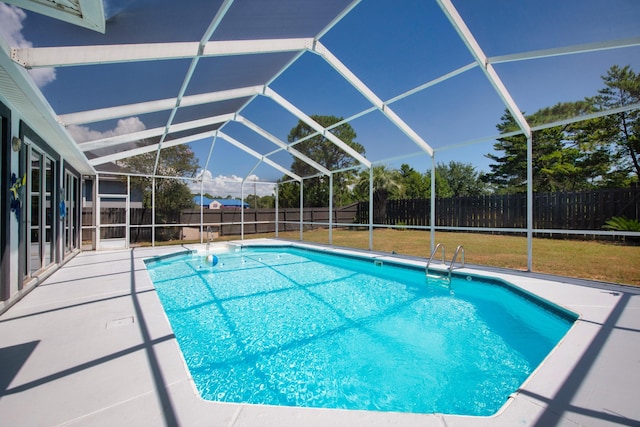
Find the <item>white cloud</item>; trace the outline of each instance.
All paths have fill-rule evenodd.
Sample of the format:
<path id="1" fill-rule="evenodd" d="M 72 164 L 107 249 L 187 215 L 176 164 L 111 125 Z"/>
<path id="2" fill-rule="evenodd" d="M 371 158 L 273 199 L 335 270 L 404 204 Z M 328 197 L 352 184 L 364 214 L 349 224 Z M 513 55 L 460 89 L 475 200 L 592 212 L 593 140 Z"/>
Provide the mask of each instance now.
<path id="1" fill-rule="evenodd" d="M 137 117 L 131 117 L 118 120 L 116 127 L 114 129 L 102 132 L 93 130 L 85 126 L 70 125 L 66 128 L 75 141 L 79 143 L 101 139 L 141 131 L 146 129 L 146 127 L 142 121 Z"/>
<path id="2" fill-rule="evenodd" d="M 26 18 L 26 13 L 21 9 L 15 6 L 0 3 L 0 33 L 10 46 L 23 48 L 28 47 L 32 47 L 31 43 L 25 40 L 21 32 L 23 27 L 22 23 Z"/>
<path id="3" fill-rule="evenodd" d="M 217 196 L 226 197 L 228 194 L 235 198 L 241 196 L 241 188 L 242 178 L 235 175 L 228 176 L 220 175 L 214 177 L 209 170 L 204 171 L 200 170 L 197 176 L 198 180 L 203 178 L 203 193 L 207 193 L 213 196 Z M 255 194 L 261 197 L 274 194 L 274 184 L 270 183 L 261 183 L 257 175 L 252 174 L 246 179 L 244 189 L 244 196 Z M 193 194 L 200 194 L 200 181 L 192 181 L 189 186 Z"/>
<path id="4" fill-rule="evenodd" d="M 36 85 L 40 88 L 42 88 L 56 79 L 56 72 L 54 68 L 39 68 L 35 69 L 27 70 Z"/>
<path id="5" fill-rule="evenodd" d="M 27 17 L 26 13 L 21 9 L 17 7 L 0 2 L 0 34 L 9 45 L 10 47 L 21 48 L 28 48 L 33 47 L 32 43 L 25 39 L 22 33 L 23 26 L 23 22 Z M 41 88 L 56 79 L 56 72 L 54 68 L 41 68 L 28 71 L 37 86 Z"/>

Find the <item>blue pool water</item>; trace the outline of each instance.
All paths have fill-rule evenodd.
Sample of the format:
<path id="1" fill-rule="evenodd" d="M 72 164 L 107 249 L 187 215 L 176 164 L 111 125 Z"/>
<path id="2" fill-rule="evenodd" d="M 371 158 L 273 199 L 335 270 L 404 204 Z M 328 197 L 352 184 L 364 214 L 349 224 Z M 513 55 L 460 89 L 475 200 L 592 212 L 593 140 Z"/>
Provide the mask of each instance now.
<path id="1" fill-rule="evenodd" d="M 500 282 L 471 276 L 453 277 L 452 291 L 437 280 L 426 280 L 424 270 L 390 264 L 375 265 L 373 261 L 342 257 L 294 248 L 244 249 L 240 251 L 218 254 L 217 266 L 210 266 L 203 255 L 191 254 L 150 261 L 147 266 L 198 390 L 204 399 L 225 402 L 424 413 L 442 413 L 468 415 L 491 415 L 497 411 L 540 363 L 570 328 L 575 316 Z"/>

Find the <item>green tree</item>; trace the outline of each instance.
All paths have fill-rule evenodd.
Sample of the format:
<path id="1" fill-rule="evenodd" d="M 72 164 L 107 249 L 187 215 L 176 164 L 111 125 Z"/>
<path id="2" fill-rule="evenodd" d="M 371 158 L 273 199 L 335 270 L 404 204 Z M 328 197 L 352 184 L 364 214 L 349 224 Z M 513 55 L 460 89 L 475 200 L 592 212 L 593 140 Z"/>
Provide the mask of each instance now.
<path id="1" fill-rule="evenodd" d="M 533 157 L 532 162 L 534 191 L 553 191 L 567 188 L 566 178 L 575 174 L 575 150 L 564 152 L 565 136 L 565 128 L 557 127 L 534 132 L 532 144 L 533 148 Z M 517 135 L 499 139 L 494 146 L 494 150 L 503 154 L 499 155 L 490 154 L 486 156 L 495 162 L 489 166 L 491 170 L 485 177 L 486 180 L 496 185 L 500 192 L 514 193 L 527 191 L 527 141 L 525 135 Z M 527 118 L 532 125 L 538 122 L 546 123 L 554 121 L 554 113 L 569 105 L 557 105 L 551 110 L 547 109 L 541 110 L 534 115 Z M 517 128 L 515 121 L 508 112 L 502 117 L 502 121 L 497 127 L 501 133 L 511 132 Z"/>
<path id="2" fill-rule="evenodd" d="M 259 196 L 251 194 L 251 195 L 246 196 L 244 201 L 249 204 L 250 209 L 256 209 L 275 208 L 275 198 L 273 195 Z"/>
<path id="3" fill-rule="evenodd" d="M 452 161 L 448 164 L 441 163 L 436 166 L 436 180 L 444 180 L 443 187 L 447 189 L 447 195 L 438 194 L 439 197 L 448 197 L 469 196 L 487 193 L 487 185 L 482 179 L 481 175 L 472 164 L 465 164 L 461 162 Z"/>
<path id="4" fill-rule="evenodd" d="M 624 112 L 605 117 L 601 122 L 603 131 L 601 136 L 605 142 L 613 145 L 615 159 L 619 162 L 616 172 L 627 172 L 635 174 L 636 181 L 640 180 L 640 110 L 636 109 L 631 111 Z M 640 103 L 640 75 L 636 74 L 629 66 L 621 67 L 615 64 L 608 71 L 606 76 L 602 76 L 605 86 L 593 100 L 600 108 L 605 110 Z"/>
<path id="5" fill-rule="evenodd" d="M 448 181 L 444 179 L 440 176 L 440 172 L 438 167 L 436 167 L 435 176 L 435 185 L 436 197 L 444 198 L 448 197 L 452 197 L 453 193 L 449 185 Z M 432 182 L 431 170 L 427 170 L 424 176 L 425 181 L 428 186 L 427 198 L 431 198 L 431 180 Z"/>
<path id="6" fill-rule="evenodd" d="M 403 179 L 401 174 L 398 170 L 386 168 L 384 165 L 373 166 L 373 219 L 374 223 L 379 224 L 385 223 L 387 199 L 400 199 L 404 193 Z M 370 173 L 368 169 L 362 171 L 354 188 L 354 192 L 360 201 L 369 201 Z"/>
<path id="7" fill-rule="evenodd" d="M 494 145 L 494 150 L 497 154 L 490 153 L 485 156 L 494 162 L 489 165 L 491 171 L 485 175 L 485 180 L 493 184 L 502 192 L 521 192 L 526 190 L 527 170 L 526 138 L 521 135 L 499 138 Z M 496 126 L 500 133 L 507 133 L 516 129 L 517 125 L 515 120 L 510 113 L 506 112 L 501 118 L 501 122 Z"/>
<path id="8" fill-rule="evenodd" d="M 640 110 L 630 111 L 537 131 L 533 134 L 533 181 L 534 191 L 578 190 L 600 187 L 627 187 L 640 179 Z M 621 67 L 614 64 L 603 78 L 604 88 L 598 91 L 598 95 L 581 101 L 562 103 L 541 110 L 526 118 L 532 126 L 549 123 L 586 114 L 640 103 L 640 76 L 634 73 L 629 66 Z M 500 138 L 494 146 L 496 153 L 486 155 L 495 162 L 490 165 L 491 171 L 484 178 L 491 183 L 501 192 L 521 192 L 526 190 L 526 140 L 523 135 Z M 508 112 L 497 127 L 502 134 L 518 129 L 516 123 Z"/>
<path id="9" fill-rule="evenodd" d="M 275 206 L 275 199 L 274 195 L 267 195 L 260 197 L 258 201 L 258 208 L 268 209 L 270 208 L 274 208 Z"/>
<path id="10" fill-rule="evenodd" d="M 299 208 L 300 195 L 299 184 L 296 182 L 282 182 L 286 180 L 284 179 L 279 180 L 278 191 L 278 203 L 280 207 L 289 208 Z"/>
<path id="11" fill-rule="evenodd" d="M 597 119 L 534 131 L 532 144 L 533 154 L 532 162 L 534 191 L 562 191 L 583 189 L 595 187 L 613 164 L 607 146 L 598 138 L 599 126 Z M 491 171 L 484 176 L 484 180 L 495 185 L 499 192 L 515 193 L 527 191 L 527 141 L 523 134 L 499 139 L 493 149 L 500 154 L 486 154 L 494 163 L 489 166 Z M 594 103 L 588 100 L 569 103 L 560 103 L 552 107 L 544 108 L 526 118 L 532 126 L 550 123 L 563 119 L 583 115 L 595 111 Z M 497 128 L 503 134 L 517 129 L 515 121 L 510 114 L 506 112 Z"/>
<path id="12" fill-rule="evenodd" d="M 408 199 L 424 199 L 430 197 L 430 178 L 421 174 L 407 164 L 402 164 L 399 172 L 404 186 L 404 197 Z"/>
<path id="13" fill-rule="evenodd" d="M 357 161 L 340 148 L 321 135 L 307 138 L 316 132 L 303 121 L 299 121 L 297 125 L 291 130 L 288 136 L 288 143 L 304 140 L 294 145 L 295 149 L 330 170 L 340 170 L 357 165 Z M 329 194 L 329 176 L 321 176 L 304 180 L 304 207 L 315 207 L 328 206 Z M 341 206 L 353 200 L 349 188 L 356 175 L 355 170 L 333 173 L 333 200 L 334 206 Z M 300 193 L 298 183 L 285 183 L 280 185 L 279 204 L 284 207 L 298 207 Z M 331 130 L 333 134 L 360 154 L 364 154 L 365 150 L 363 146 L 355 141 L 357 136 L 350 124 L 346 123 Z M 300 159 L 295 158 L 291 166 L 291 171 L 302 177 L 306 177 L 318 174 L 316 169 Z M 325 128 L 330 126 L 342 120 L 340 117 L 315 115 L 310 117 Z M 282 179 L 288 180 L 289 176 Z"/>
<path id="14" fill-rule="evenodd" d="M 259 206 L 258 207 L 260 197 L 256 195 L 252 194 L 246 196 L 244 201 L 249 204 L 249 208 L 253 209 L 257 209 Z"/>
<path id="15" fill-rule="evenodd" d="M 180 211 L 193 207 L 193 197 L 189 188 L 179 177 L 194 177 L 198 167 L 198 162 L 190 148 L 186 144 L 162 149 L 156 173 L 157 176 L 166 176 L 171 178 L 155 178 L 155 201 L 152 200 L 152 191 L 154 167 L 156 160 L 155 152 L 140 155 L 123 159 L 118 162 L 119 165 L 147 176 L 136 176 L 130 178 L 132 187 L 139 190 L 143 195 L 143 208 L 150 209 L 155 203 L 155 224 L 169 224 L 179 222 Z M 156 231 L 156 238 L 160 240 L 170 240 L 178 237 L 180 232 L 179 228 L 161 228 Z"/>

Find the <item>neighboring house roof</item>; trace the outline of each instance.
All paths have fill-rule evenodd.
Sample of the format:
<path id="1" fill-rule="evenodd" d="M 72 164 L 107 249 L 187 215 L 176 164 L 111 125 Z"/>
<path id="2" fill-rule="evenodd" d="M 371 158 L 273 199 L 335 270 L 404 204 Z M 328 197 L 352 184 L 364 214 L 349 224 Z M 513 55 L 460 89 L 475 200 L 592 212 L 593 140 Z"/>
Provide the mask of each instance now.
<path id="1" fill-rule="evenodd" d="M 243 207 L 248 208 L 249 204 L 236 199 L 213 199 L 212 202 L 216 202 L 223 206 L 224 207 Z"/>
<path id="2" fill-rule="evenodd" d="M 202 196 L 202 197 L 199 195 L 197 195 L 193 197 L 193 201 L 195 205 L 200 206 L 207 206 L 207 207 L 215 200 Z"/>

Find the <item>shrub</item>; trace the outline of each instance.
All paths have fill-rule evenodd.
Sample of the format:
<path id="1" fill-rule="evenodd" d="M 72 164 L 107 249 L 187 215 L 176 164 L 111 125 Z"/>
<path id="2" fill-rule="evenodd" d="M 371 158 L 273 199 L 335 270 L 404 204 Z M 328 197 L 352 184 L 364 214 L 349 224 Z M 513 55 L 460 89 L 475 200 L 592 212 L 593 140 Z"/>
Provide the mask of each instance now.
<path id="1" fill-rule="evenodd" d="M 629 219 L 623 216 L 621 217 L 614 217 L 605 222 L 604 229 L 616 231 L 623 231 L 640 232 L 640 221 L 633 219 Z"/>

